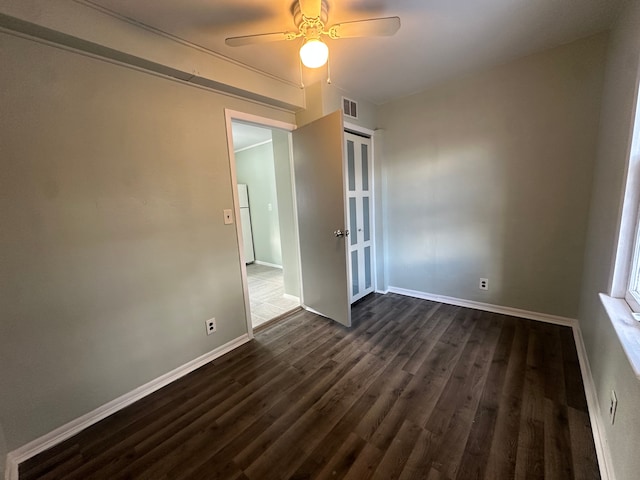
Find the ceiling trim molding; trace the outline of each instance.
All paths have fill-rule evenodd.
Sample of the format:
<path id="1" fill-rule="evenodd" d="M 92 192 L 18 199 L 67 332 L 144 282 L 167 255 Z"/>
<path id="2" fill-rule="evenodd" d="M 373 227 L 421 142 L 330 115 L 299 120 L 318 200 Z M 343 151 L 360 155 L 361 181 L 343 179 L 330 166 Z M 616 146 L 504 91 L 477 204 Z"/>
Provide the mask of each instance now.
<path id="1" fill-rule="evenodd" d="M 93 0 L 71 0 L 89 8 L 92 8 L 133 26 L 147 30 L 153 33 L 202 52 L 254 72 L 258 74 L 297 88 L 301 88 L 299 84 L 256 68 L 247 64 L 231 58 L 220 53 L 206 48 L 200 45 L 195 44 L 187 40 L 126 16 L 114 11 L 113 10 L 98 4 Z"/>
<path id="2" fill-rule="evenodd" d="M 272 143 L 272 139 L 269 139 L 255 144 L 240 148 L 241 149 L 234 150 L 235 153 L 238 153 L 254 148 L 271 143 Z"/>
<path id="3" fill-rule="evenodd" d="M 294 111 L 304 108 L 304 90 L 299 86 L 231 60 L 205 49 L 136 23 L 118 18 L 111 13 L 98 8 L 85 0 L 76 0 L 69 2 L 52 2 L 45 0 L 35 0 L 28 2 L 4 2 L 0 7 L 0 27 L 138 67 L 180 79 L 184 81 Z"/>

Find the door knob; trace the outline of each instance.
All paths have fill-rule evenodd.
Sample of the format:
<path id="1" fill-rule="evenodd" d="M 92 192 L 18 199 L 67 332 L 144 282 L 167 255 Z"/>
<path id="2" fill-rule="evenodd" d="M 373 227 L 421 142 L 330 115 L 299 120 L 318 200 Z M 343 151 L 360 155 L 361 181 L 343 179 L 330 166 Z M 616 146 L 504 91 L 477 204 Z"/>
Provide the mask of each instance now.
<path id="1" fill-rule="evenodd" d="M 336 237 L 344 237 L 349 235 L 349 231 L 347 230 L 342 231 L 342 230 L 339 229 L 333 232 Z"/>

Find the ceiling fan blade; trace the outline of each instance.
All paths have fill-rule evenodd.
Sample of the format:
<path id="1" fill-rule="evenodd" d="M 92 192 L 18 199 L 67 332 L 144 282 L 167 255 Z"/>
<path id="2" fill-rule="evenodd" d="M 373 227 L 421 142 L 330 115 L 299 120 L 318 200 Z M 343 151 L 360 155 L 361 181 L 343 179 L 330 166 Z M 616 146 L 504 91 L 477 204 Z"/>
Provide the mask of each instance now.
<path id="1" fill-rule="evenodd" d="M 397 32 L 401 25 L 400 18 L 396 16 L 394 17 L 388 17 L 349 22 L 334 25 L 330 28 L 329 33 L 331 38 L 348 38 L 372 36 L 389 36 L 393 35 Z"/>
<path id="2" fill-rule="evenodd" d="M 294 34 L 287 32 L 280 32 L 274 33 L 248 35 L 244 36 L 230 37 L 225 39 L 226 45 L 232 47 L 243 46 L 253 44 L 258 44 L 278 41 L 289 40 L 296 36 Z"/>
<path id="3" fill-rule="evenodd" d="M 298 0 L 301 12 L 305 17 L 310 18 L 315 18 L 320 17 L 322 10 L 322 0 Z"/>

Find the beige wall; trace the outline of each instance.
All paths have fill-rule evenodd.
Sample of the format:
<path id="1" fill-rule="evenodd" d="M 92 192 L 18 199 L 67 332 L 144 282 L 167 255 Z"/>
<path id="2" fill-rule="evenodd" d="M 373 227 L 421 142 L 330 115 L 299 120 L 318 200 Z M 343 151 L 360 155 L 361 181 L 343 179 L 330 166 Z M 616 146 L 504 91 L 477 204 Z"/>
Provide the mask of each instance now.
<path id="1" fill-rule="evenodd" d="M 348 117 L 344 117 L 344 121 L 372 130 L 376 128 L 376 122 L 377 106 L 359 97 L 356 93 L 344 91 L 334 84 L 329 84 L 321 82 L 323 109 L 325 115 L 335 111 L 342 109 L 342 96 L 346 97 L 357 102 L 358 106 L 358 119 Z"/>
<path id="2" fill-rule="evenodd" d="M 373 140 L 374 154 L 373 152 L 374 166 L 374 199 L 375 205 L 374 209 L 375 235 L 376 284 L 375 289 L 379 292 L 385 292 L 388 288 L 388 273 L 389 267 L 386 259 L 388 255 L 388 232 L 385 222 L 388 217 L 388 201 L 389 195 L 384 153 L 385 149 L 385 139 L 384 130 L 379 129 L 374 132 Z"/>
<path id="3" fill-rule="evenodd" d="M 382 106 L 379 113 L 379 124 L 385 131 L 384 163 L 388 194 L 385 224 L 388 240 L 389 286 L 574 318 L 577 314 L 587 219 L 601 97 L 606 36 L 599 35 L 506 64 Z M 479 277 L 489 278 L 489 291 L 478 289 Z"/>
<path id="4" fill-rule="evenodd" d="M 0 33 L 0 169 L 0 385 L 0 423 L 9 451 L 195 358 L 247 333 L 235 226 L 223 224 L 222 209 L 233 207 L 224 113 L 224 107 L 291 123 L 295 120 L 291 114 L 13 36 Z M 212 336 L 205 335 L 204 320 L 216 316 L 219 330 Z"/>
<path id="5" fill-rule="evenodd" d="M 305 104 L 305 108 L 296 112 L 296 123 L 298 127 L 308 124 L 324 115 L 322 99 L 322 87 L 320 81 L 306 86 L 304 87 Z"/>
<path id="6" fill-rule="evenodd" d="M 325 79 L 309 85 L 305 87 L 305 109 L 297 112 L 296 118 L 298 126 L 302 126 L 322 117 L 338 110 L 342 110 L 342 97 L 344 96 L 358 103 L 358 118 L 354 119 L 349 117 L 344 117 L 344 121 L 362 127 L 372 130 L 376 128 L 377 121 L 376 117 L 377 113 L 377 106 L 370 102 L 358 97 L 357 94 L 346 92 L 338 87 L 334 84 L 328 84 Z"/>
<path id="7" fill-rule="evenodd" d="M 609 292 L 621 207 L 636 97 L 640 51 L 640 2 L 629 2 L 610 38 L 607 61 L 601 120 L 598 139 L 598 149 L 585 258 L 585 269 L 579 318 L 599 403 L 617 480 L 637 479 L 640 471 L 640 457 L 637 453 L 637 448 L 640 443 L 640 381 L 635 376 L 625 355 L 615 332 L 598 298 L 598 292 Z M 618 404 L 615 425 L 611 426 L 607 415 L 611 389 L 617 392 Z"/>

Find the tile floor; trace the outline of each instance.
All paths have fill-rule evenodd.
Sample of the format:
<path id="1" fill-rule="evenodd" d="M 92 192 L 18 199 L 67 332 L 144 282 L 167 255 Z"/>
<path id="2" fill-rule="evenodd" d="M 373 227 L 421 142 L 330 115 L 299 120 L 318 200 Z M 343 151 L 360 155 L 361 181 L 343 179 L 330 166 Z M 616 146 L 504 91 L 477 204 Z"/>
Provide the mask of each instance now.
<path id="1" fill-rule="evenodd" d="M 299 301 L 292 298 L 284 296 L 283 270 L 253 263 L 247 266 L 247 273 L 252 319 L 252 323 L 254 328 L 274 318 L 289 312 L 299 307 Z"/>

